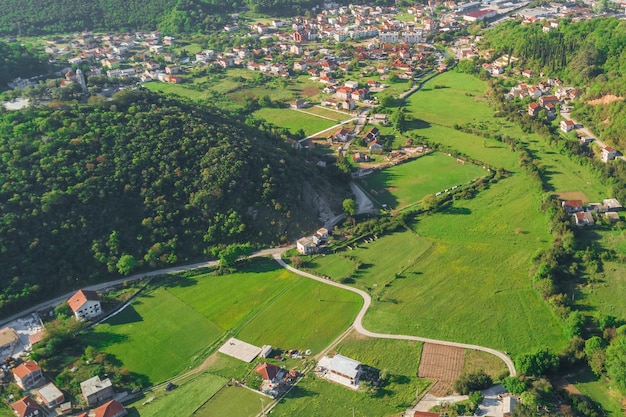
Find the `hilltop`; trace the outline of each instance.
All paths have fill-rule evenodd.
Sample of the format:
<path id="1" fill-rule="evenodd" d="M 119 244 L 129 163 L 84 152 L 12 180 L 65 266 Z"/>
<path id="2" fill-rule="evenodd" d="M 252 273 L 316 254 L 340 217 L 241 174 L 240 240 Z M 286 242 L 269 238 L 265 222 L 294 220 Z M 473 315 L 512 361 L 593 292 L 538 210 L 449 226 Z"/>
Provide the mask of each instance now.
<path id="1" fill-rule="evenodd" d="M 142 91 L 127 91 L 100 105 L 60 104 L 0 114 L 0 152 L 3 162 L 0 172 L 0 233 L 3 237 L 0 249 L 0 264 L 5 265 L 0 274 L 0 308 L 17 307 L 18 302 L 38 298 L 48 293 L 103 279 L 117 272 L 124 274 L 141 267 L 153 268 L 205 256 L 218 246 L 250 243 L 277 244 L 319 224 L 314 201 L 340 201 L 329 184 L 331 168 L 324 170 L 306 162 L 284 139 L 270 132 L 257 130 L 238 121 L 234 115 L 215 108 Z"/>

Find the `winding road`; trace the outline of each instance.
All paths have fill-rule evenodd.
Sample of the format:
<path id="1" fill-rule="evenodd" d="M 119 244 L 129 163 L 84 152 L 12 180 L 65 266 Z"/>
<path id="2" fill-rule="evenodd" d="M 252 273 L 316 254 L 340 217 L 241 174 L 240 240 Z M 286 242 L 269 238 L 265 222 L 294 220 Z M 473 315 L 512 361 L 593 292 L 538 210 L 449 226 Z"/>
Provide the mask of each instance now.
<path id="1" fill-rule="evenodd" d="M 513 361 L 505 354 L 497 350 L 481 346 L 433 339 L 407 335 L 402 335 L 379 333 L 371 332 L 363 327 L 362 320 L 371 304 L 371 298 L 369 294 L 362 290 L 329 280 L 321 278 L 306 272 L 299 270 L 288 265 L 281 259 L 280 253 L 274 253 L 273 257 L 281 266 L 298 275 L 315 280 L 319 282 L 353 292 L 361 296 L 364 302 L 363 306 L 357 315 L 351 327 L 359 333 L 367 337 L 377 338 L 415 341 L 448 346 L 481 351 L 489 353 L 498 357 L 505 363 L 511 376 L 516 376 L 516 371 Z"/>

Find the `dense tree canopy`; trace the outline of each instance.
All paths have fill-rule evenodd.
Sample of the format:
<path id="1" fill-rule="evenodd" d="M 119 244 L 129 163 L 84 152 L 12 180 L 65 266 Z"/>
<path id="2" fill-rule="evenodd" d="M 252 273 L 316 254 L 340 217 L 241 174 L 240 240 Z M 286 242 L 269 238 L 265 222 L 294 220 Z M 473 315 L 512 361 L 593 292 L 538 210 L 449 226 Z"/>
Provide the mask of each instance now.
<path id="1" fill-rule="evenodd" d="M 156 267 L 202 256 L 216 246 L 249 242 L 278 242 L 278 237 L 313 225 L 317 213 L 303 204 L 303 184 L 324 181 L 324 174 L 306 162 L 282 139 L 239 122 L 231 115 L 216 109 L 180 101 L 143 91 L 125 91 L 112 101 L 95 106 L 80 105 L 48 107 L 0 113 L 0 265 L 0 310 L 19 300 L 35 299 L 40 295 L 104 278 L 110 273 L 128 274 L 138 267 Z"/>
<path id="2" fill-rule="evenodd" d="M 43 59 L 35 55 L 25 47 L 15 42 L 11 43 L 0 42 L 0 90 L 6 88 L 6 84 L 14 78 L 19 77 L 23 78 L 41 74 L 47 72 L 47 65 Z"/>

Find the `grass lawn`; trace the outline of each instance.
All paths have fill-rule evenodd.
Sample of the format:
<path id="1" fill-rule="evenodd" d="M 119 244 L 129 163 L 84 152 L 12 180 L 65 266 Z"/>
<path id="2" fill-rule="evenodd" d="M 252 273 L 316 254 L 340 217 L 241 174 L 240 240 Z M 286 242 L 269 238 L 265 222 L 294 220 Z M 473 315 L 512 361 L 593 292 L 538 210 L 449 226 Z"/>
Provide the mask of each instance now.
<path id="1" fill-rule="evenodd" d="M 540 248 L 545 248 L 550 240 L 545 221 L 537 212 L 538 198 L 527 178 L 519 174 L 504 180 L 479 194 L 472 200 L 456 201 L 453 207 L 443 212 L 420 218 L 415 228 L 420 237 L 430 241 L 433 247 L 406 270 L 403 279 L 395 279 L 365 317 L 365 326 L 373 331 L 408 334 L 489 346 L 516 354 L 540 347 L 563 348 L 566 342 L 559 323 L 547 306 L 532 289 L 528 274 L 531 256 Z"/>
<path id="2" fill-rule="evenodd" d="M 127 406 L 130 409 L 129 416 L 134 417 L 138 416 L 142 417 L 163 416 L 178 416 L 182 417 L 189 416 L 196 410 L 226 383 L 227 379 L 208 373 L 201 373 L 191 377 L 185 381 L 177 382 L 178 388 L 167 393 L 162 389 L 146 393 L 145 397 Z M 143 403 L 153 397 L 155 399 L 144 405 Z"/>
<path id="3" fill-rule="evenodd" d="M 201 408 L 192 416 L 196 417 L 222 417 L 226 416 L 247 417 L 253 417 L 259 414 L 262 404 L 260 399 L 264 399 L 266 407 L 271 400 L 264 396 L 262 396 L 244 388 L 231 386 L 222 389 Z"/>
<path id="4" fill-rule="evenodd" d="M 575 376 L 569 380 L 584 394 L 589 397 L 599 404 L 606 412 L 608 417 L 613 417 L 624 416 L 624 409 L 620 405 L 624 400 L 621 394 L 609 388 L 608 382 L 603 379 L 599 379 L 591 370 L 587 369 L 586 371 Z"/>
<path id="5" fill-rule="evenodd" d="M 586 307 L 586 310 L 596 311 L 608 315 L 614 316 L 621 320 L 626 320 L 626 304 L 624 300 L 626 296 L 626 265 L 618 262 L 604 262 L 602 277 L 593 277 L 577 288 L 578 293 L 576 297 L 577 303 Z M 608 226 L 596 226 L 596 227 L 577 231 L 577 236 L 582 246 L 595 244 L 599 243 L 602 248 L 613 249 L 619 254 L 626 254 L 626 231 Z"/>
<path id="6" fill-rule="evenodd" d="M 476 178 L 486 175 L 486 170 L 470 163 L 459 163 L 456 158 L 450 157 L 440 152 L 436 152 L 378 172 L 361 181 L 365 190 L 375 190 L 377 202 L 386 204 L 393 209 L 400 209 L 419 202 L 427 194 L 441 192 L 453 186 L 463 185 Z"/>
<path id="7" fill-rule="evenodd" d="M 333 110 L 315 105 L 306 109 L 305 110 L 309 113 L 313 113 L 317 115 L 321 116 L 335 120 L 342 121 L 347 120 L 353 117 L 352 115 L 341 111 Z"/>
<path id="8" fill-rule="evenodd" d="M 482 370 L 491 376 L 494 381 L 498 381 L 501 377 L 505 377 L 509 375 L 508 369 L 505 363 L 499 358 L 489 353 L 481 351 L 466 349 L 464 362 L 463 373 L 468 373 Z"/>
<path id="9" fill-rule="evenodd" d="M 314 355 L 326 347 L 342 332 L 350 325 L 363 304 L 361 297 L 350 292 L 302 278 L 282 294 L 270 305 L 250 321 L 238 334 L 241 339 L 259 346 L 266 344 L 289 349 L 311 349 Z"/>
<path id="10" fill-rule="evenodd" d="M 159 288 L 138 298 L 121 313 L 95 328 L 95 332 L 88 334 L 88 342 L 93 344 L 122 361 L 125 367 L 135 372 L 148 376 L 151 383 L 158 383 L 178 373 L 192 364 L 205 347 L 221 337 L 223 331 L 215 324 L 164 288 Z"/>
<path id="11" fill-rule="evenodd" d="M 0 417 L 14 417 L 15 415 L 12 409 L 4 403 L 0 403 Z"/>
<path id="12" fill-rule="evenodd" d="M 252 113 L 255 118 L 263 119 L 277 126 L 287 128 L 293 133 L 297 132 L 298 130 L 303 129 L 306 135 L 310 135 L 328 128 L 338 123 L 338 121 L 325 119 L 291 109 L 267 108 L 263 108 Z"/>
<path id="13" fill-rule="evenodd" d="M 146 375 L 152 383 L 159 383 L 197 364 L 227 335 L 232 335 L 259 346 L 266 344 L 277 346 L 304 348 L 318 351 L 325 347 L 347 328 L 363 304 L 358 295 L 300 277 L 287 271 L 270 259 L 250 260 L 249 266 L 241 272 L 223 276 L 201 275 L 188 277 L 179 276 L 171 279 L 156 289 L 142 294 L 126 310 L 104 323 L 96 327 L 95 331 L 86 336 L 90 342 L 119 359 L 131 371 Z M 247 368 L 238 366 L 230 360 L 219 357 L 208 367 L 212 372 L 225 377 L 241 377 Z"/>
<path id="14" fill-rule="evenodd" d="M 157 81 L 153 81 L 142 84 L 142 86 L 150 90 L 164 93 L 169 94 L 174 94 L 178 95 L 182 97 L 186 97 L 195 100 L 206 99 L 209 95 L 205 92 L 201 92 L 186 88 L 184 84 L 175 84 L 165 83 Z"/>

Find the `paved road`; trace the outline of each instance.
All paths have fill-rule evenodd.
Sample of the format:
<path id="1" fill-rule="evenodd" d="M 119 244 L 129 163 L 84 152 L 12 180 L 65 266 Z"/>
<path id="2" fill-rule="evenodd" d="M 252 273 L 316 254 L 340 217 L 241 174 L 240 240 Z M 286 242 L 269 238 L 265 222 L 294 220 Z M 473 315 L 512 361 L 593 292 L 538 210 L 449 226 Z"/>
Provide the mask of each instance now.
<path id="1" fill-rule="evenodd" d="M 500 358 L 507 366 L 511 376 L 516 376 L 516 371 L 513 362 L 506 354 L 497 350 L 481 346 L 454 342 L 445 341 L 408 335 L 399 335 L 378 333 L 372 332 L 364 328 L 362 324 L 363 318 L 371 304 L 371 298 L 368 293 L 359 289 L 315 276 L 287 265 L 281 258 L 280 253 L 276 253 L 272 256 L 283 267 L 297 274 L 317 281 L 329 285 L 353 292 L 359 295 L 363 298 L 364 303 L 362 308 L 353 322 L 352 327 L 359 333 L 366 336 L 374 338 L 409 340 L 422 342 L 482 351 L 492 354 Z"/>
<path id="2" fill-rule="evenodd" d="M 219 261 L 215 260 L 167 268 L 133 275 L 128 277 L 84 287 L 81 289 L 93 291 L 101 291 L 107 288 L 123 284 L 125 282 L 130 282 L 153 276 L 175 273 L 207 267 L 213 267 L 218 265 Z M 6 318 L 0 320 L 0 328 L 17 319 L 37 311 L 52 308 L 62 303 L 70 298 L 75 291 L 66 294 L 44 302 Z M 266 249 L 255 252 L 248 257 L 268 256 L 282 253 L 285 250 L 296 246 L 292 245 L 288 247 Z"/>
<path id="3" fill-rule="evenodd" d="M 598 139 L 596 135 L 587 128 L 585 127 L 575 129 L 579 132 L 582 132 L 585 136 L 594 138 L 594 141 L 601 149 L 606 147 L 607 145 Z M 577 125 L 582 125 L 578 123 L 578 122 L 571 118 L 570 113 L 565 112 L 560 115 L 566 120 L 571 120 Z M 620 155 L 616 158 L 626 161 L 626 156 L 624 156 L 622 152 L 618 151 Z"/>

